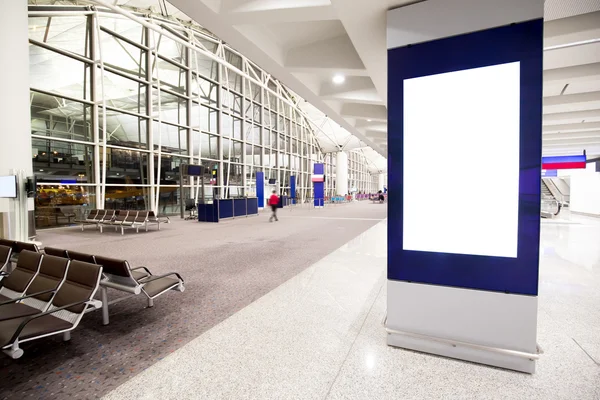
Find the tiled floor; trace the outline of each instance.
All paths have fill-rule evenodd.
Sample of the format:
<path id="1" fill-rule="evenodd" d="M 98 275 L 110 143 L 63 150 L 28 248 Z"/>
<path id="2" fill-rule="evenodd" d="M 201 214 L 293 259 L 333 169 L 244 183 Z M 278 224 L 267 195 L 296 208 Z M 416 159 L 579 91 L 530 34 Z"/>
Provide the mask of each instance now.
<path id="1" fill-rule="evenodd" d="M 600 399 L 600 229 L 600 220 L 564 214 L 560 220 L 542 222 L 541 271 L 538 341 L 544 351 L 534 376 L 387 347 L 382 323 L 385 313 L 386 222 L 380 223 L 336 251 L 113 391 L 106 397 L 110 399 L 194 399 L 199 398 L 222 399 L 420 399 L 425 398 L 466 399 Z"/>

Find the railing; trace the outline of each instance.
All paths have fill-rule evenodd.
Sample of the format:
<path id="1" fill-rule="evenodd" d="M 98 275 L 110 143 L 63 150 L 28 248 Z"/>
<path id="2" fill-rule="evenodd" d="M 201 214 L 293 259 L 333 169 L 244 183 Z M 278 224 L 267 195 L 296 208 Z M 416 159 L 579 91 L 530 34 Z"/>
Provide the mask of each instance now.
<path id="1" fill-rule="evenodd" d="M 541 214 L 542 218 L 552 218 L 560 213 L 562 206 L 560 202 L 554 199 L 542 199 L 541 206 Z"/>

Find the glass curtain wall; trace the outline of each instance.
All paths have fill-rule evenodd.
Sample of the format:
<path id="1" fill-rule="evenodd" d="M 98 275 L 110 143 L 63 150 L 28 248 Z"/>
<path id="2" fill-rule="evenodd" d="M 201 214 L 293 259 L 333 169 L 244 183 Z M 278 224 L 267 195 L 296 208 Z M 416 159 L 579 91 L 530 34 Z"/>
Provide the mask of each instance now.
<path id="1" fill-rule="evenodd" d="M 369 162 L 361 150 L 352 150 L 348 152 L 348 190 L 355 188 L 357 192 L 364 193 L 373 193 L 377 191 L 378 180 L 377 175 L 373 175 L 368 168 Z M 325 197 L 336 196 L 336 172 L 337 158 L 336 153 L 326 153 L 323 157 L 326 178 L 325 185 Z"/>
<path id="2" fill-rule="evenodd" d="M 349 188 L 355 188 L 358 193 L 372 193 L 373 191 L 371 174 L 368 168 L 368 160 L 360 150 L 348 152 L 348 161 L 349 165 L 348 169 L 349 183 Z"/>
<path id="3" fill-rule="evenodd" d="M 186 182 L 184 193 L 179 193 L 179 166 L 185 163 L 205 165 L 207 172 L 205 179 L 205 196 L 226 198 L 256 195 L 256 172 L 263 171 L 266 178 L 277 178 L 283 193 L 290 193 L 290 176 L 296 176 L 297 196 L 301 199 L 312 197 L 311 173 L 313 163 L 324 159 L 312 129 L 293 96 L 286 88 L 244 57 L 198 26 L 183 25 L 157 16 L 137 14 L 158 29 L 152 29 L 115 13 L 92 7 L 31 6 L 29 26 L 33 168 L 37 179 L 36 220 L 38 228 L 69 223 L 87 209 L 98 207 L 114 209 L 153 209 L 162 214 L 179 213 L 179 196 L 194 197 L 200 192 L 197 181 Z"/>

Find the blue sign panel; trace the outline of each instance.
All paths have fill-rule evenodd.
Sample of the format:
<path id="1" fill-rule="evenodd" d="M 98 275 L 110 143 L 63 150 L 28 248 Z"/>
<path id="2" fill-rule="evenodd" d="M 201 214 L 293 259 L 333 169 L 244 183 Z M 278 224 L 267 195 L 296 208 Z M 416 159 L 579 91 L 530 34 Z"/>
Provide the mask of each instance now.
<path id="1" fill-rule="evenodd" d="M 324 205 L 324 182 L 313 182 L 314 200 L 314 207 L 320 207 Z M 324 164 L 320 163 L 314 163 L 314 175 L 324 175 Z"/>
<path id="2" fill-rule="evenodd" d="M 265 203 L 264 182 L 264 172 L 260 171 L 256 171 L 256 191 L 258 202 L 258 207 L 262 208 L 265 207 Z"/>
<path id="3" fill-rule="evenodd" d="M 390 190 L 388 201 L 388 279 L 437 285 L 529 295 L 538 295 L 538 285 L 540 219 L 542 124 L 543 20 L 536 20 L 394 49 L 388 50 L 388 186 Z M 419 170 L 413 167 L 405 171 L 405 165 L 417 165 L 415 157 L 424 155 L 409 153 L 414 143 L 406 141 L 406 124 L 411 121 L 411 129 L 419 129 L 419 119 L 404 113 L 414 109 L 414 102 L 405 104 L 405 98 L 414 99 L 418 91 L 406 97 L 409 87 L 406 81 L 411 80 L 411 91 L 417 78 L 481 69 L 495 66 L 506 72 L 517 85 L 519 98 L 515 105 L 517 111 L 510 116 L 516 118 L 515 129 L 516 151 L 509 167 L 515 170 L 512 189 L 515 193 L 514 206 L 508 205 L 514 212 L 514 247 L 493 252 L 486 248 L 480 252 L 435 250 L 444 247 L 444 236 L 436 238 L 442 245 L 427 250 L 427 240 L 416 243 L 411 235 L 411 244 L 407 246 L 408 232 L 404 228 L 413 208 L 407 208 L 407 199 L 413 195 L 418 179 Z M 478 238 L 482 245 L 494 249 L 495 241 L 502 239 L 491 234 L 495 223 L 495 211 L 491 209 L 481 231 L 466 232 L 465 236 Z M 495 154 L 489 143 L 474 135 L 472 149 L 488 153 L 490 165 L 507 161 L 502 156 Z M 461 243 L 461 225 L 457 222 L 454 237 L 446 236 L 447 240 L 468 248 L 471 243 Z M 458 201 L 466 202 L 473 201 L 458 188 L 456 193 L 448 193 Z M 431 209 L 431 214 L 455 212 L 442 201 L 442 207 Z M 486 165 L 469 165 L 469 160 L 460 160 L 462 168 L 485 170 Z M 470 190 L 480 185 L 483 189 L 486 180 L 466 182 L 464 188 Z M 497 107 L 505 102 L 495 103 L 493 98 L 478 99 L 489 107 Z M 472 203 L 472 208 L 486 207 L 482 201 Z M 445 152 L 452 152 L 452 141 L 446 142 Z M 404 191 L 408 176 L 410 180 L 411 193 Z M 480 125 L 485 134 L 486 125 L 495 123 L 489 120 Z M 430 147 L 441 146 L 440 141 L 430 141 Z M 433 228 L 425 233 L 440 236 Z M 443 118 L 437 113 L 426 118 Z M 427 98 L 418 98 L 423 104 L 427 104 Z M 498 83 L 489 78 L 490 85 Z M 413 223 L 411 234 L 416 230 Z"/>

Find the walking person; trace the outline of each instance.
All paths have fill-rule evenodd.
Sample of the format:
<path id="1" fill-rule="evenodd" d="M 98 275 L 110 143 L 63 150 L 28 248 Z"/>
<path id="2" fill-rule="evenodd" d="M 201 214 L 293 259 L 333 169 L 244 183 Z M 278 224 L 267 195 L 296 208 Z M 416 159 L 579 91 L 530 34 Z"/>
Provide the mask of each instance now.
<path id="1" fill-rule="evenodd" d="M 272 212 L 269 222 L 273 222 L 273 219 L 278 222 L 277 214 L 277 210 L 279 202 L 279 196 L 277 195 L 275 190 L 273 190 L 272 194 L 269 199 L 269 205 L 271 206 Z"/>

